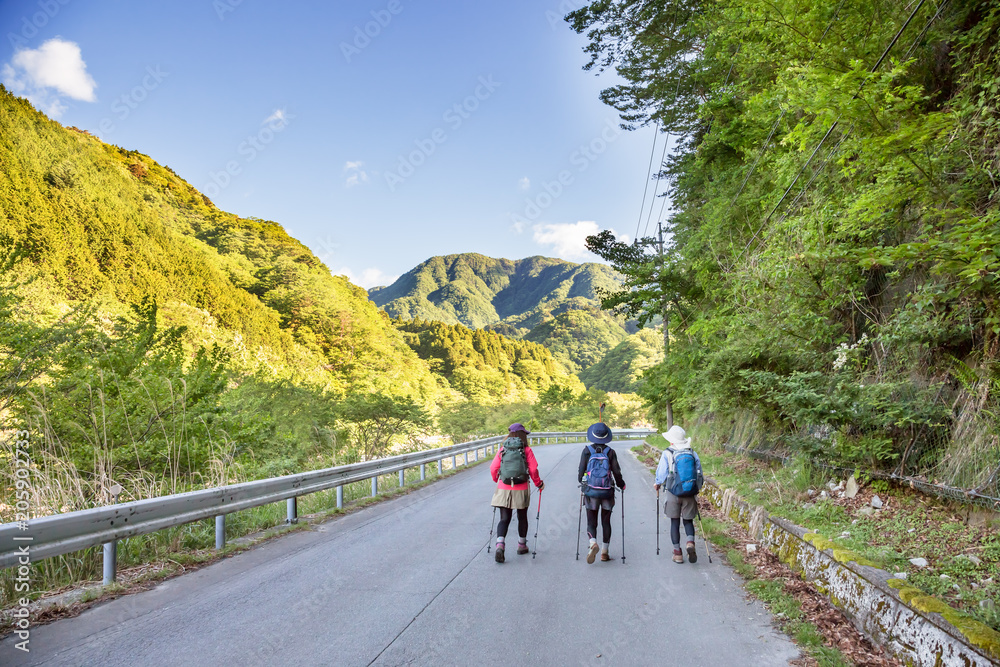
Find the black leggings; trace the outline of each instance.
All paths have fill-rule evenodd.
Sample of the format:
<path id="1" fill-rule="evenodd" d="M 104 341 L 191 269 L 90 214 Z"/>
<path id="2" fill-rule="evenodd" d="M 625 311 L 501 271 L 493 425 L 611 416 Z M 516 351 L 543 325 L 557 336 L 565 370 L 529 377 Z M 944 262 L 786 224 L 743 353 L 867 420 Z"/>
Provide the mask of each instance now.
<path id="1" fill-rule="evenodd" d="M 500 520 L 497 529 L 497 537 L 506 537 L 513 514 L 512 508 L 499 508 L 500 514 Z M 528 518 L 527 516 L 528 508 L 517 509 L 518 536 L 522 538 L 526 538 L 528 530 Z"/>
<path id="2" fill-rule="evenodd" d="M 671 526 L 670 530 L 671 540 L 673 545 L 680 545 L 680 518 L 671 518 Z M 684 525 L 685 533 L 689 541 L 693 542 L 695 533 L 693 520 L 687 519 L 683 519 Z"/>
<path id="3" fill-rule="evenodd" d="M 612 530 L 611 526 L 612 518 L 612 510 L 601 509 L 600 513 L 603 532 L 603 543 L 610 543 Z M 598 515 L 598 510 L 592 510 L 588 508 L 586 511 L 587 515 L 587 525 L 588 537 L 592 538 L 596 538 Z"/>

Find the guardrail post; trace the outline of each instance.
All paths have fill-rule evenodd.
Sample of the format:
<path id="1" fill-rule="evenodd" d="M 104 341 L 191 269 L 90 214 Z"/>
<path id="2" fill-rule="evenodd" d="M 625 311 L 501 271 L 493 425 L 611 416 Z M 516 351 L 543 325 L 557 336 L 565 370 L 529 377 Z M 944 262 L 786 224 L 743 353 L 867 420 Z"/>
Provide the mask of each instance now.
<path id="1" fill-rule="evenodd" d="M 400 470 L 399 472 L 398 470 L 399 483 L 399 487 L 403 487 L 405 484 L 405 470 Z"/>
<path id="2" fill-rule="evenodd" d="M 420 480 L 423 481 L 426 479 L 426 475 L 425 464 L 420 464 Z"/>
<path id="3" fill-rule="evenodd" d="M 466 465 L 466 467 L 469 463 L 469 459 L 468 452 L 469 451 L 464 452 L 464 465 Z"/>
<path id="4" fill-rule="evenodd" d="M 343 490 L 343 486 L 341 485 L 336 487 L 336 506 L 339 510 L 343 507 L 343 497 L 344 499 Z"/>
<path id="5" fill-rule="evenodd" d="M 107 586 L 115 582 L 116 578 L 117 541 L 112 541 L 103 544 L 103 585 Z"/>
<path id="6" fill-rule="evenodd" d="M 215 529 L 215 548 L 218 550 L 224 549 L 226 542 L 226 536 L 225 529 L 226 517 L 224 514 L 215 516 L 216 531 Z"/>
<path id="7" fill-rule="evenodd" d="M 439 475 L 442 475 L 444 471 L 443 466 L 443 459 L 438 459 L 437 464 L 437 470 Z"/>
<path id="8" fill-rule="evenodd" d="M 286 520 L 288 524 L 296 524 L 298 519 L 297 514 L 297 497 L 287 498 L 286 507 L 287 510 L 286 515 L 287 515 Z"/>
<path id="9" fill-rule="evenodd" d="M 452 455 L 452 468 L 453 470 L 457 468 L 457 459 L 456 455 Z"/>
<path id="10" fill-rule="evenodd" d="M 373 475 L 371 486 L 371 496 L 373 497 L 377 495 L 378 491 L 378 477 Z"/>

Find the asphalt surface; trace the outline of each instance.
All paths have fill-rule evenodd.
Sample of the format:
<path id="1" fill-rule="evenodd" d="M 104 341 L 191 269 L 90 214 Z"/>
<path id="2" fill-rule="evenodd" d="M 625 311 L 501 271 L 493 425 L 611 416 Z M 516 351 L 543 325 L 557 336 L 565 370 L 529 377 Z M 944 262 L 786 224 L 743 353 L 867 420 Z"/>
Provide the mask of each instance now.
<path id="1" fill-rule="evenodd" d="M 76 617 L 31 629 L 29 654 L 14 649 L 14 636 L 0 642 L 0 665 L 151 665 L 502 665 L 532 663 L 540 665 L 785 665 L 800 653 L 789 639 L 771 627 L 772 618 L 762 605 L 747 600 L 734 572 L 717 557 L 709 564 L 700 535 L 698 563 L 671 563 L 667 521 L 661 519 L 660 556 L 655 555 L 655 496 L 652 477 L 627 450 L 633 443 L 616 443 L 627 487 L 624 500 L 626 562 L 622 563 L 621 495 L 615 510 L 610 562 L 585 563 L 585 525 L 580 560 L 575 560 L 580 492 L 574 482 L 582 444 L 563 444 L 534 447 L 546 488 L 542 495 L 537 556 L 509 554 L 502 565 L 486 550 L 492 514 L 489 504 L 494 487 L 485 464 L 414 492 L 325 523 L 314 530 L 291 534 L 143 592 L 101 604 Z M 538 495 L 534 491 L 530 511 L 529 547 L 533 544 Z M 516 545 L 516 518 L 507 537 Z"/>

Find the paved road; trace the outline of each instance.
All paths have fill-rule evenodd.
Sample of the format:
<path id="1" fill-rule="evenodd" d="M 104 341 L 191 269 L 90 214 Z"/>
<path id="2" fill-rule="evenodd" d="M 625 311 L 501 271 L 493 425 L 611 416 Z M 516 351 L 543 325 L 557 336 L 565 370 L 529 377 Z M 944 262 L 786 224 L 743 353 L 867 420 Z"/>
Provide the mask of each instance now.
<path id="1" fill-rule="evenodd" d="M 240 665 L 505 665 L 529 662 L 538 665 L 648 665 L 668 663 L 695 665 L 784 665 L 800 654 L 793 643 L 770 626 L 771 617 L 761 605 L 747 601 L 732 571 L 717 559 L 710 565 L 703 554 L 696 564 L 673 565 L 661 534 L 661 556 L 655 556 L 655 500 L 651 477 L 627 450 L 632 443 L 616 443 L 628 487 L 625 498 L 626 564 L 621 563 L 621 500 L 616 510 L 611 563 L 575 561 L 579 492 L 574 482 L 581 444 L 550 445 L 534 448 L 547 488 L 543 495 L 537 557 L 511 555 L 501 566 L 485 551 L 492 513 L 488 503 L 494 489 L 485 464 L 412 493 L 329 522 L 312 531 L 292 534 L 143 592 L 102 604 L 74 618 L 31 629 L 30 655 L 13 649 L 11 637 L 0 643 L 1 665 Z M 532 497 L 530 539 L 533 534 L 537 495 Z"/>

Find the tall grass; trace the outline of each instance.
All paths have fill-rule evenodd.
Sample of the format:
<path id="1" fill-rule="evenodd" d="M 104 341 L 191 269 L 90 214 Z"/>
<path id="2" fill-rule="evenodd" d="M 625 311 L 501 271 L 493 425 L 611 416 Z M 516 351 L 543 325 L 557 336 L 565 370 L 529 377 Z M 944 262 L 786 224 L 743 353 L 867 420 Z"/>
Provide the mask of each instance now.
<path id="1" fill-rule="evenodd" d="M 987 495 L 1000 495 L 1000 402 L 1000 382 L 995 378 L 975 376 L 971 382 L 965 383 L 953 406 L 953 411 L 956 415 L 951 434 L 951 446 L 944 449 L 940 459 L 934 469 L 936 476 L 955 486 L 966 488 L 974 488 Z"/>

